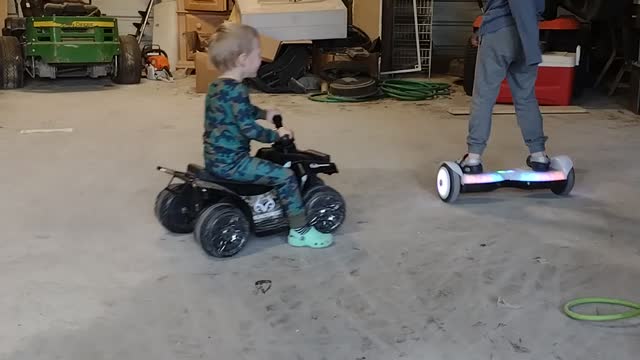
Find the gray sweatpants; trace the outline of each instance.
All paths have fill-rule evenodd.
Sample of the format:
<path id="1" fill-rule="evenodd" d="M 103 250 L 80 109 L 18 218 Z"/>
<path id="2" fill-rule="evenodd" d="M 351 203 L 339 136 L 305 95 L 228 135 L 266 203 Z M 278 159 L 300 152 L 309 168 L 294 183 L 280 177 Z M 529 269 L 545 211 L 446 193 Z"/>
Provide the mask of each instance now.
<path id="1" fill-rule="evenodd" d="M 547 138 L 543 131 L 543 123 L 534 88 L 537 76 L 538 65 L 526 65 L 521 42 L 515 26 L 509 26 L 496 32 L 483 35 L 480 40 L 475 71 L 475 77 L 468 137 L 467 141 L 469 153 L 483 154 L 490 135 L 493 109 L 500 90 L 501 82 L 507 78 L 514 102 L 518 122 L 525 143 L 529 149 L 530 153 L 544 151 Z"/>

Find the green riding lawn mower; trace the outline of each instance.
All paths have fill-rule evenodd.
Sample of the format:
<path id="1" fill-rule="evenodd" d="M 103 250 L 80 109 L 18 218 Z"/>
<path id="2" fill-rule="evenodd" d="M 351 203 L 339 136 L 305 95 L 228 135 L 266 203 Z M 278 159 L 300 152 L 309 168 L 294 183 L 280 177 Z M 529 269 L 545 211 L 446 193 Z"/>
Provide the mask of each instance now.
<path id="1" fill-rule="evenodd" d="M 86 77 L 96 78 L 110 76 L 116 84 L 136 84 L 140 82 L 142 67 L 141 51 L 137 40 L 133 35 L 119 35 L 117 18 L 104 16 L 96 6 L 82 0 L 21 0 L 20 7 L 23 16 L 6 18 L 0 39 L 0 89 L 12 89 L 24 87 L 26 76 L 33 78 Z"/>

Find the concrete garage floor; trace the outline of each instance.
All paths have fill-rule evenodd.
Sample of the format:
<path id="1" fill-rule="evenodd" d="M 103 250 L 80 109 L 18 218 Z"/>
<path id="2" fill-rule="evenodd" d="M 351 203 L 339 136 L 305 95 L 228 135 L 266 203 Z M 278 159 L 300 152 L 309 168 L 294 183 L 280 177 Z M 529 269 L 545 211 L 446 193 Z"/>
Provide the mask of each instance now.
<path id="1" fill-rule="evenodd" d="M 588 114 L 545 116 L 550 152 L 570 154 L 576 163 L 577 184 L 572 198 L 558 198 L 547 192 L 504 191 L 467 196 L 453 206 L 442 203 L 434 193 L 435 170 L 440 160 L 457 158 L 463 153 L 467 118 L 447 115 L 446 108 L 469 101 L 461 95 L 419 104 L 388 102 L 352 105 L 315 104 L 302 97 L 255 95 L 255 103 L 284 109 L 286 123 L 297 131 L 298 145 L 332 153 L 342 172 L 326 180 L 345 195 L 350 213 L 334 247 L 320 251 L 290 248 L 282 237 L 256 239 L 236 258 L 222 261 L 206 257 L 191 235 L 177 237 L 164 231 L 153 216 L 153 201 L 169 178 L 155 171 L 156 164 L 182 168 L 189 162 L 200 162 L 203 96 L 192 93 L 192 78 L 173 85 L 147 82 L 139 86 L 116 87 L 107 82 L 67 81 L 36 83 L 22 91 L 0 92 L 1 234 L 0 255 L 0 359 L 52 360 L 145 359 L 375 360 L 404 359 L 537 359 L 569 360 L 636 359 L 640 349 L 640 321 L 599 324 L 581 323 L 566 318 L 559 309 L 566 301 L 579 296 L 610 296 L 640 301 L 640 214 L 637 210 L 640 199 L 640 121 L 631 114 L 613 107 Z M 493 136 L 485 161 L 490 168 L 523 166 L 526 153 L 513 115 L 495 117 Z M 20 129 L 73 128 L 73 133 L 20 135 Z M 255 291 L 257 280 L 272 280 L 272 287 L 265 293 Z M 499 296 L 509 305 L 497 305 Z"/>

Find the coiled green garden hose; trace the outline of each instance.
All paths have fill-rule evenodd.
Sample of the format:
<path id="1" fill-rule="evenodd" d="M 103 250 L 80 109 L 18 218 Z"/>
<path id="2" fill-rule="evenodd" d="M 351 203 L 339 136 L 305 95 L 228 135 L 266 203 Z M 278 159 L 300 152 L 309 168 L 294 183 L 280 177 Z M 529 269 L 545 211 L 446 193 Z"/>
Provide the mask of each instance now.
<path id="1" fill-rule="evenodd" d="M 564 311 L 566 315 L 575 320 L 588 321 L 592 321 L 596 322 L 601 321 L 610 321 L 628 319 L 640 316 L 640 303 L 636 303 L 628 301 L 616 299 L 596 297 L 588 297 L 586 298 L 578 298 L 567 303 L 564 307 Z M 590 315 L 577 313 L 572 310 L 573 307 L 587 304 L 603 304 L 623 306 L 634 310 L 614 314 L 598 315 Z"/>
<path id="2" fill-rule="evenodd" d="M 323 93 L 313 94 L 309 96 L 309 99 L 316 102 L 331 103 L 353 103 L 366 102 L 380 99 L 384 98 L 384 93 L 380 92 L 374 96 L 362 97 L 357 98 L 355 97 L 345 97 Z"/>
<path id="3" fill-rule="evenodd" d="M 382 82 L 381 89 L 386 96 L 407 101 L 418 101 L 432 99 L 440 95 L 450 95 L 450 85 L 445 83 L 434 83 L 425 81 L 393 79 Z"/>
<path id="4" fill-rule="evenodd" d="M 325 93 L 310 95 L 308 99 L 318 102 L 332 103 L 349 102 L 363 102 L 377 100 L 386 97 L 393 98 L 404 101 L 418 101 L 434 99 L 435 97 L 450 94 L 450 84 L 444 83 L 439 83 L 417 80 L 409 80 L 393 79 L 384 81 L 380 85 L 380 93 L 373 96 L 360 98 L 352 98 L 336 96 Z"/>

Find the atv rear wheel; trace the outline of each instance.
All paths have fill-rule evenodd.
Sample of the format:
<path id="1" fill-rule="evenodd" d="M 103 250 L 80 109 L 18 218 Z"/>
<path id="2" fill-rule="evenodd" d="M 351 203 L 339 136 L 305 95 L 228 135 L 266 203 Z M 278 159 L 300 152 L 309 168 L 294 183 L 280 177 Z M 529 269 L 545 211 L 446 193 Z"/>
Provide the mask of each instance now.
<path id="1" fill-rule="evenodd" d="M 119 38 L 120 46 L 120 55 L 115 60 L 115 65 L 113 81 L 119 84 L 140 84 L 142 68 L 142 58 L 141 51 L 136 38 L 130 35 L 126 35 Z"/>
<path id="2" fill-rule="evenodd" d="M 196 241 L 200 243 L 203 249 L 208 255 L 219 258 L 232 257 L 242 250 L 251 236 L 251 226 L 249 221 L 243 212 L 232 203 L 225 202 L 221 202 L 211 206 L 203 211 L 198 218 L 195 227 L 194 234 Z"/>
<path id="3" fill-rule="evenodd" d="M 182 234 L 191 233 L 194 229 L 195 220 L 190 212 L 190 206 L 191 190 L 187 184 L 171 184 L 160 192 L 156 199 L 154 211 L 157 218 L 164 227 L 169 231 L 173 233 Z"/>
<path id="4" fill-rule="evenodd" d="M 20 43 L 16 37 L 6 36 L 0 36 L 0 89 L 11 89 L 22 88 L 24 85 L 24 59 Z"/>

